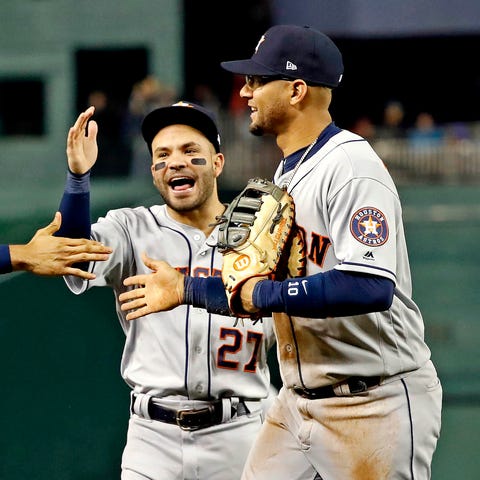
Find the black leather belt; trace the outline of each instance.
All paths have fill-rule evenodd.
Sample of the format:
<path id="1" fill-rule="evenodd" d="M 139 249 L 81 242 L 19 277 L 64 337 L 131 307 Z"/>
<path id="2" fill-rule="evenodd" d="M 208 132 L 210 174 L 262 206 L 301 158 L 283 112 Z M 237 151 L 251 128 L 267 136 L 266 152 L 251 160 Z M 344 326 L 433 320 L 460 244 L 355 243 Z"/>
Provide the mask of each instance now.
<path id="1" fill-rule="evenodd" d="M 304 398 L 313 399 L 321 399 L 339 396 L 345 396 L 358 394 L 367 391 L 368 389 L 379 385 L 381 378 L 382 377 L 377 376 L 373 377 L 350 377 L 339 384 L 325 386 L 313 389 L 298 387 L 294 387 L 293 389 L 295 393 Z M 335 393 L 336 386 L 341 384 L 347 384 L 349 388 L 349 393 Z"/>
<path id="2" fill-rule="evenodd" d="M 197 409 L 177 409 L 161 406 L 155 403 L 150 399 L 148 406 L 148 414 L 152 420 L 160 421 L 166 423 L 177 425 L 184 430 L 191 431 L 209 427 L 215 425 L 221 424 L 223 419 L 223 404 L 221 399 L 213 401 L 201 408 Z M 235 415 L 239 416 L 245 415 L 250 412 L 245 404 L 244 400 L 240 399 L 239 403 L 232 407 L 231 417 Z M 134 403 L 134 395 L 131 402 Z"/>

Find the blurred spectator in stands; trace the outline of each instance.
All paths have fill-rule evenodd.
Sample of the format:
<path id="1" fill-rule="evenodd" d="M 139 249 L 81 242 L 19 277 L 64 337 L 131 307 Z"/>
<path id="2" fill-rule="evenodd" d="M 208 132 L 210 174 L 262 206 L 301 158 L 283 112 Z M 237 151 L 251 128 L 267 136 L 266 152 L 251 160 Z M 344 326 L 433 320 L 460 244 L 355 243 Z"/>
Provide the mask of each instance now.
<path id="1" fill-rule="evenodd" d="M 417 116 L 413 127 L 408 130 L 407 134 L 410 145 L 415 148 L 423 148 L 436 147 L 442 145 L 444 140 L 444 132 L 442 128 L 436 125 L 433 115 L 427 112 L 420 112 Z"/>
<path id="2" fill-rule="evenodd" d="M 99 132 L 97 138 L 99 152 L 98 157 L 102 160 L 95 167 L 95 176 L 124 176 L 128 175 L 131 158 L 131 151 L 129 145 L 124 136 L 123 131 L 123 126 L 124 112 L 121 107 L 110 98 L 105 91 L 95 90 L 88 95 L 87 104 L 95 107 L 94 119 L 99 124 Z"/>
<path id="3" fill-rule="evenodd" d="M 374 139 L 376 135 L 376 128 L 374 124 L 369 117 L 365 116 L 361 116 L 363 117 L 358 118 L 352 126 L 351 131 L 370 141 Z"/>
<path id="4" fill-rule="evenodd" d="M 174 88 L 163 83 L 153 75 L 150 75 L 133 85 L 129 100 L 128 109 L 125 121 L 125 135 L 131 147 L 132 153 L 132 158 L 130 172 L 130 176 L 151 178 L 150 168 L 151 158 L 141 133 L 141 125 L 143 120 L 147 113 L 159 107 L 173 104 L 176 100 L 177 91 Z"/>
<path id="5" fill-rule="evenodd" d="M 378 139 L 400 139 L 405 137 L 406 131 L 404 123 L 405 113 L 403 105 L 400 101 L 392 101 L 387 102 L 384 108 L 382 124 L 377 126 L 375 134 Z"/>
<path id="6" fill-rule="evenodd" d="M 446 139 L 449 144 L 457 144 L 461 142 L 468 141 L 472 140 L 472 133 L 468 124 L 464 122 L 458 121 L 448 124 L 446 127 Z"/>
<path id="7" fill-rule="evenodd" d="M 197 84 L 194 88 L 193 97 L 194 95 L 193 102 L 201 105 L 208 109 L 209 111 L 213 112 L 217 119 L 218 120 L 221 114 L 221 103 L 219 99 L 210 86 L 206 84 Z"/>

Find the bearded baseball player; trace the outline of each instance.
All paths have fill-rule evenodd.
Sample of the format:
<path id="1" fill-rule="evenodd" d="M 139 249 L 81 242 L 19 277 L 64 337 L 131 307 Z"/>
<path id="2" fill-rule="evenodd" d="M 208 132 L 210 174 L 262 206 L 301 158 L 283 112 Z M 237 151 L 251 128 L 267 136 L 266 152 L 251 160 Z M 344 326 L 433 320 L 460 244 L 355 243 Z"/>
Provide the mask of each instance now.
<path id="1" fill-rule="evenodd" d="M 246 280 L 240 292 L 242 310 L 248 312 L 273 312 L 278 354 L 283 385 L 250 452 L 242 478 L 246 480 L 368 480 L 428 480 L 431 476 L 431 464 L 441 427 L 442 388 L 425 341 L 422 314 L 412 298 L 412 285 L 399 196 L 393 181 L 384 164 L 365 139 L 335 125 L 329 112 L 333 89 L 339 85 L 343 74 L 343 56 L 330 38 L 313 28 L 290 25 L 276 25 L 261 37 L 251 59 L 222 62 L 223 69 L 245 76 L 245 83 L 240 92 L 251 110 L 250 132 L 255 135 L 273 134 L 283 155 L 274 177 L 275 184 L 285 188 L 294 198 L 297 224 L 304 232 L 307 254 L 306 276 L 279 281 L 256 277 Z M 192 283 L 178 277 L 175 302 L 158 296 L 143 297 L 143 311 L 156 311 L 182 302 L 199 301 L 198 291 L 212 290 L 219 279 L 195 279 Z M 166 281 L 179 273 L 159 263 L 150 290 L 166 289 Z M 123 298 L 122 308 L 127 309 L 135 295 L 128 293 Z M 127 285 L 135 285 L 136 279 L 127 279 Z"/>
<path id="2" fill-rule="evenodd" d="M 266 354 L 275 341 L 272 322 L 237 322 L 230 316 L 211 314 L 204 309 L 183 305 L 166 312 L 147 315 L 136 322 L 128 322 L 117 300 L 117 314 L 126 338 L 121 365 L 121 375 L 131 388 L 131 412 L 126 445 L 123 453 L 121 479 L 126 480 L 182 480 L 238 480 L 251 445 L 262 424 L 264 401 L 272 392 Z M 66 277 L 66 283 L 73 293 L 80 294 L 93 287 L 109 286 L 117 297 L 128 289 L 122 283 L 127 276 L 152 273 L 144 261 L 147 256 L 167 261 L 185 275 L 203 277 L 220 275 L 223 258 L 216 248 L 218 227 L 214 227 L 216 217 L 224 213 L 225 205 L 218 199 L 217 180 L 224 166 L 224 157 L 220 150 L 220 137 L 213 115 L 201 106 L 183 102 L 157 109 L 145 116 L 142 132 L 153 161 L 151 167 L 153 182 L 165 203 L 151 207 L 124 208 L 110 211 L 91 226 L 89 220 L 89 175 L 97 156 L 97 123 L 92 119 L 94 107 L 82 112 L 68 134 L 67 151 L 69 172 L 61 207 L 65 228 L 62 233 L 90 237 L 113 247 L 113 252 L 107 261 L 88 264 L 89 270 L 97 276 L 94 281 L 81 281 L 73 277 Z M 224 295 L 223 285 L 219 283 L 220 298 Z"/>

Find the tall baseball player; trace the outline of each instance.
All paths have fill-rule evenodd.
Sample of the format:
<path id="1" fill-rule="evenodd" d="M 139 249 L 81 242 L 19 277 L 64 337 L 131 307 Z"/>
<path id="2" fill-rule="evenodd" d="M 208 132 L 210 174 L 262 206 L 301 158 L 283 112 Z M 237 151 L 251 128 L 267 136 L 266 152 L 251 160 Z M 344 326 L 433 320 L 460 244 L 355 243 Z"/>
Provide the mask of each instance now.
<path id="1" fill-rule="evenodd" d="M 282 281 L 254 278 L 247 280 L 241 291 L 242 308 L 248 312 L 273 311 L 283 386 L 251 450 L 242 478 L 246 480 L 309 480 L 319 477 L 324 480 L 425 480 L 431 477 L 431 464 L 441 427 L 442 388 L 425 342 L 422 316 L 412 297 L 411 277 L 403 226 L 401 203 L 394 183 L 383 163 L 365 139 L 335 125 L 329 112 L 333 89 L 339 85 L 343 72 L 342 55 L 332 40 L 313 28 L 278 24 L 263 34 L 251 59 L 221 63 L 224 69 L 247 77 L 240 93 L 251 109 L 250 131 L 255 135 L 273 134 L 283 155 L 274 177 L 275 183 L 285 187 L 294 198 L 297 222 L 305 234 L 308 261 L 306 276 Z M 138 296 L 134 290 L 122 296 L 122 308 L 127 310 L 131 301 L 144 312 L 171 308 L 176 302 L 160 296 Z M 218 279 L 208 278 L 185 282 L 174 280 L 178 287 L 176 301 L 200 300 L 197 292 L 212 290 Z M 180 275 L 159 262 L 151 285 L 144 285 L 151 291 L 165 289 L 164 279 Z M 136 279 L 127 279 L 126 284 L 135 285 Z"/>
<path id="2" fill-rule="evenodd" d="M 238 480 L 251 444 L 261 425 L 263 417 L 263 403 L 271 391 L 267 354 L 275 339 L 271 322 L 235 322 L 235 318 L 209 314 L 204 309 L 182 306 L 167 312 L 149 315 L 136 322 L 128 322 L 117 301 L 117 314 L 126 337 L 120 372 L 131 389 L 131 412 L 127 440 L 122 459 L 122 479 L 184 480 Z M 89 220 L 89 173 L 97 158 L 96 136 L 98 127 L 92 118 L 93 106 L 81 113 L 68 135 L 67 150 L 69 173 L 60 209 L 64 217 L 65 233 L 88 236 L 112 246 L 113 253 L 107 262 L 90 264 L 88 269 L 97 275 L 94 281 L 80 281 L 72 277 L 66 277 L 67 286 L 78 295 L 92 287 L 109 286 L 117 296 L 128 289 L 121 284 L 127 276 L 151 273 L 142 260 L 144 254 L 167 261 L 183 273 L 196 277 L 220 275 L 223 259 L 215 247 L 217 231 L 212 225 L 225 208 L 218 198 L 217 179 L 225 165 L 217 127 L 211 114 L 201 106 L 180 102 L 174 105 L 154 110 L 143 119 L 142 132 L 153 159 L 151 169 L 153 181 L 166 204 L 150 207 L 124 208 L 110 211 L 91 226 Z"/>

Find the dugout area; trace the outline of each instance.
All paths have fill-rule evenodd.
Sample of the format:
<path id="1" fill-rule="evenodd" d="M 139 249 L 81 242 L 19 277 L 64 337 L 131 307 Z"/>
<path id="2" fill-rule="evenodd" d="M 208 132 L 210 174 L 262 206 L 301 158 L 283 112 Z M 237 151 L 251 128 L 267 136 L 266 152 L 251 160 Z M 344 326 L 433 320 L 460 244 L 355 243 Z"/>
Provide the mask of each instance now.
<path id="1" fill-rule="evenodd" d="M 128 422 L 129 390 L 120 377 L 119 368 L 124 336 L 115 315 L 112 290 L 105 288 L 94 289 L 79 297 L 69 292 L 61 278 L 40 278 L 23 272 L 0 276 L 0 299 L 3 309 L 0 322 L 0 363 L 2 367 L 2 394 L 0 398 L 0 479 L 71 480 L 113 480 L 119 478 L 120 462 Z M 433 480 L 445 480 L 458 477 L 458 466 L 462 466 L 462 480 L 477 480 L 480 466 L 477 449 L 480 427 L 480 337 L 478 281 L 480 277 L 480 264 L 477 253 L 480 234 L 480 190 L 474 186 L 417 186 L 400 187 L 414 286 L 414 298 L 422 310 L 426 326 L 426 336 L 444 387 L 444 404 L 442 434 L 433 463 Z M 32 208 L 14 214 L 11 207 L 0 216 L 1 241 L 24 243 L 36 229 L 50 222 L 56 202 L 35 202 L 38 192 L 32 191 L 29 202 Z M 158 198 L 153 188 L 139 188 L 131 182 L 109 181 L 93 183 L 93 219 L 104 213 L 110 208 L 153 203 Z M 221 192 L 222 198 L 228 201 L 232 193 Z M 273 372 L 274 382 L 278 381 L 277 373 Z M 146 200 L 145 192 L 152 192 Z"/>

